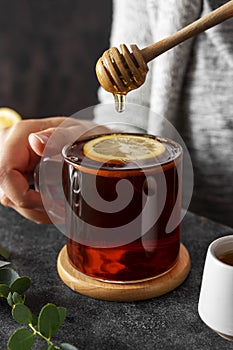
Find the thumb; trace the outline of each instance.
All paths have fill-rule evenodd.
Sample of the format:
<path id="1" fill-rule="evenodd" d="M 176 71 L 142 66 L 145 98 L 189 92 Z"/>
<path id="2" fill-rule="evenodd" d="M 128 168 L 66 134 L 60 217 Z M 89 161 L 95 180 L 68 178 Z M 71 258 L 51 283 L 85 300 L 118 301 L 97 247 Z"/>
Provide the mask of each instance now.
<path id="1" fill-rule="evenodd" d="M 44 149 L 49 138 L 52 134 L 55 129 L 56 128 L 49 128 L 49 129 L 41 131 L 37 133 L 31 133 L 28 138 L 29 143 L 32 149 L 37 155 L 42 156 Z"/>
<path id="2" fill-rule="evenodd" d="M 42 156 L 43 153 L 47 143 L 50 140 L 51 141 L 49 145 L 51 153 L 56 154 L 60 153 L 62 149 L 66 143 L 70 142 L 71 138 L 75 140 L 77 137 L 77 132 L 80 128 L 79 124 L 78 123 L 76 129 L 74 126 L 68 127 L 52 127 L 35 133 L 31 133 L 28 138 L 29 144 L 30 145 L 32 149 L 37 155 Z M 49 139 L 51 137 L 54 132 L 54 138 Z"/>

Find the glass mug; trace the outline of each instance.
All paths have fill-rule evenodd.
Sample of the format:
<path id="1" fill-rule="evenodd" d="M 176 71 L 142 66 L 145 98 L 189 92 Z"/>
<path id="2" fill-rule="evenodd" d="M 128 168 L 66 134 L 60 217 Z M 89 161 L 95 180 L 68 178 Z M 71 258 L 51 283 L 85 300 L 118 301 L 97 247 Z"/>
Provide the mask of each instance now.
<path id="1" fill-rule="evenodd" d="M 80 272 L 92 278 L 106 282 L 119 283 L 131 283 L 154 278 L 167 272 L 175 266 L 179 254 L 180 244 L 180 232 L 182 189 L 182 149 L 180 145 L 167 138 L 131 133 L 121 133 L 99 135 L 76 141 L 65 146 L 62 151 L 63 160 L 62 175 L 63 188 L 65 196 L 65 228 L 67 239 L 67 251 L 70 263 Z M 141 156 L 130 159 L 121 159 L 122 153 L 115 159 L 105 157 L 106 153 L 111 153 L 111 147 L 116 151 L 127 149 L 127 138 L 133 139 L 134 151 Z M 155 143 L 161 147 L 162 153 L 157 156 L 145 156 L 143 152 L 143 142 L 150 144 Z M 84 154 L 89 145 L 93 145 L 90 154 Z M 118 146 L 112 146 L 114 136 Z"/>

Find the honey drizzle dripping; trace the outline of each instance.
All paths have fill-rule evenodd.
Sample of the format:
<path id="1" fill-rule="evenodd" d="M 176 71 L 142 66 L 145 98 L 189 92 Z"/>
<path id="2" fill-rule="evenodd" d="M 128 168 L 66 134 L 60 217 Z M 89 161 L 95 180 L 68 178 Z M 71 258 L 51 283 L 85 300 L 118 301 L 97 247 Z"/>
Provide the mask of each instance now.
<path id="1" fill-rule="evenodd" d="M 117 93 L 118 94 L 114 94 L 115 107 L 116 111 L 120 113 L 124 111 L 125 109 L 126 96 L 125 94 L 121 94 Z"/>

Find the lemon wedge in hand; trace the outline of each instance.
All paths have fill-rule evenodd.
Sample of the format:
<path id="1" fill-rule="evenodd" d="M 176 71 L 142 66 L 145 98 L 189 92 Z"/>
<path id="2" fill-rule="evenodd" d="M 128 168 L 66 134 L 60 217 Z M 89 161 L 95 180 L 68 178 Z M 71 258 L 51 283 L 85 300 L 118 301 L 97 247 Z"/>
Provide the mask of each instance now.
<path id="1" fill-rule="evenodd" d="M 12 126 L 14 124 L 22 119 L 20 115 L 14 110 L 7 107 L 4 107 L 0 108 L 0 129 L 1 129 Z"/>
<path id="2" fill-rule="evenodd" d="M 139 160 L 143 160 L 151 158 L 160 156 L 166 149 L 163 143 L 153 138 L 147 137 L 142 135 L 118 134 L 113 134 L 109 135 L 105 135 L 95 138 L 91 140 L 85 144 L 83 149 L 84 155 L 91 159 L 98 161 L 104 162 L 108 161 L 127 162 Z"/>

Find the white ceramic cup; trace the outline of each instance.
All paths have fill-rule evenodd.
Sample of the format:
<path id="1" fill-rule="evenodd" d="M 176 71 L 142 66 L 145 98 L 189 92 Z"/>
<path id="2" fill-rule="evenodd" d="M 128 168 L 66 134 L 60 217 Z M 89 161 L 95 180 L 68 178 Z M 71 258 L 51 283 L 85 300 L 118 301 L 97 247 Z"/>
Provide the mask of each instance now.
<path id="1" fill-rule="evenodd" d="M 233 235 L 222 237 L 212 242 L 209 247 L 207 253 L 204 269 L 200 294 L 198 307 L 198 311 L 201 318 L 206 325 L 223 337 L 229 340 L 233 341 L 233 266 L 223 262 L 219 259 L 222 255 L 233 251 Z"/>

